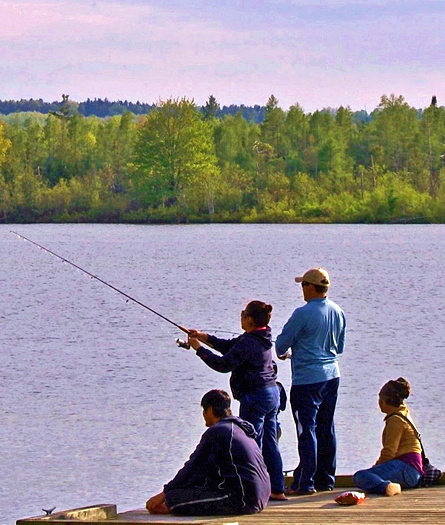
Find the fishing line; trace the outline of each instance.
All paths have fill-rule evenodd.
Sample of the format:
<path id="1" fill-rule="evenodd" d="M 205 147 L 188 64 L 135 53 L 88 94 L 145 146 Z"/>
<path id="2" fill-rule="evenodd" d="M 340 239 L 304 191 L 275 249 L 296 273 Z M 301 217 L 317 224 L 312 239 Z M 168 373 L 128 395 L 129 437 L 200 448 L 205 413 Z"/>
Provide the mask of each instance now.
<path id="1" fill-rule="evenodd" d="M 131 296 L 105 281 L 99 277 L 91 273 L 74 263 L 52 251 L 45 247 L 14 231 L 9 231 L 18 237 L 36 246 L 42 250 L 57 258 L 63 262 L 68 264 L 92 278 L 105 285 L 126 298 L 126 299 L 131 301 L 146 309 L 157 316 L 176 327 L 187 334 L 190 333 L 188 329 L 180 325 Z"/>
<path id="2" fill-rule="evenodd" d="M 201 329 L 201 331 L 206 332 L 219 333 L 223 333 L 232 335 L 235 337 L 239 336 L 240 334 L 240 333 L 235 331 L 231 331 L 220 329 L 207 329 L 203 328 L 205 329 Z"/>

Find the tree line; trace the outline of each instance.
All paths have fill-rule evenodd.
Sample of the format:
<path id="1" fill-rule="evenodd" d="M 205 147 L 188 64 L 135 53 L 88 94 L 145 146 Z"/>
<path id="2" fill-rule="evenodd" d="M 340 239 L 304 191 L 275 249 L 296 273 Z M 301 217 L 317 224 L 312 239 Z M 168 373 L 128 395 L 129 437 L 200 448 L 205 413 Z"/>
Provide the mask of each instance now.
<path id="1" fill-rule="evenodd" d="M 95 98 L 80 102 L 68 101 L 67 95 L 63 95 L 62 101 L 45 102 L 41 99 L 0 100 L 0 115 L 10 115 L 15 113 L 30 112 L 35 112 L 45 114 L 61 111 L 68 104 L 73 112 L 75 111 L 84 116 L 96 116 L 104 118 L 119 115 L 130 112 L 136 115 L 143 115 L 148 113 L 157 107 L 156 104 L 143 103 L 138 101 L 134 102 L 123 100 L 111 101 L 107 99 Z M 228 106 L 225 105 L 221 107 L 219 103 L 214 116 L 218 118 L 222 118 L 227 115 L 234 115 L 240 113 L 246 120 L 258 123 L 264 121 L 265 111 L 265 107 L 259 105 L 249 106 L 232 104 Z M 199 108 L 200 112 L 205 112 L 205 106 Z"/>
<path id="2" fill-rule="evenodd" d="M 187 222 L 412 222 L 445 222 L 445 108 L 433 100 L 430 106 L 420 111 L 410 106 L 402 96 L 383 95 L 377 108 L 369 115 L 355 113 L 346 107 L 306 112 L 297 104 L 285 111 L 273 94 L 264 107 L 264 117 L 259 123 L 246 117 L 242 111 L 221 116 L 219 104 L 212 95 L 201 109 L 187 98 L 160 101 L 144 115 L 127 112 L 109 117 L 83 116 L 65 95 L 62 104 L 47 113 L 17 113 L 0 119 L 0 220 L 7 222 L 122 222 L 142 223 Z"/>

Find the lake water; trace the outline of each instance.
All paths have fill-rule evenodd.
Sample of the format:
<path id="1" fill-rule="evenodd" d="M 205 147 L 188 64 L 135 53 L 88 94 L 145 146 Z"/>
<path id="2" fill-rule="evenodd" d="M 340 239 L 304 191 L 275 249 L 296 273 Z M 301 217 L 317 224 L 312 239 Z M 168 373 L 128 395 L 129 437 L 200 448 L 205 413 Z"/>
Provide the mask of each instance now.
<path id="1" fill-rule="evenodd" d="M 293 282 L 294 276 L 315 265 L 329 269 L 333 283 L 330 295 L 346 312 L 348 324 L 346 351 L 340 359 L 342 376 L 336 420 L 338 437 L 338 474 L 346 474 L 370 465 L 378 457 L 383 416 L 377 408 L 377 394 L 382 383 L 403 375 L 411 381 L 413 390 L 409 403 L 432 462 L 445 468 L 443 397 L 445 383 L 443 365 L 445 299 L 443 293 L 445 245 L 445 225 L 207 225 L 179 226 L 81 225 L 0 225 L 0 237 L 2 306 L 0 312 L 1 321 L 0 394 L 2 412 L 0 430 L 0 525 L 11 525 L 19 518 L 43 514 L 41 509 L 56 506 L 58 510 L 99 503 L 117 503 L 119 511 L 143 507 L 148 496 L 160 490 L 192 452 L 204 428 L 199 403 L 203 393 L 212 388 L 228 388 L 228 375 L 212 372 L 193 352 L 177 348 L 174 339 L 183 335 L 178 329 L 81 272 L 9 232 L 15 230 L 73 262 L 183 326 L 203 329 L 225 338 L 226 332 L 239 332 L 239 312 L 250 299 L 262 299 L 274 305 L 271 327 L 275 337 L 295 307 L 303 304 L 300 287 Z M 292 469 L 297 462 L 294 424 L 289 409 L 281 414 L 283 433 L 281 445 L 285 469 Z M 290 386 L 290 361 L 279 362 L 279 377 L 287 390 Z"/>

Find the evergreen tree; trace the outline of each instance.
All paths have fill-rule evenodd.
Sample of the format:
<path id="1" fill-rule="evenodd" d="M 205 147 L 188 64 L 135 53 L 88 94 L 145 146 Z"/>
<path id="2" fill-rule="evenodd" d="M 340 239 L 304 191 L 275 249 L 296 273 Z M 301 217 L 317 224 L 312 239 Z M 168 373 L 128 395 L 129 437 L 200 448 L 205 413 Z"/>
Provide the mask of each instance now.
<path id="1" fill-rule="evenodd" d="M 208 100 L 203 108 L 202 112 L 203 112 L 204 119 L 208 120 L 209 119 L 215 118 L 220 109 L 220 106 L 216 99 L 213 95 L 210 95 Z"/>
<path id="2" fill-rule="evenodd" d="M 445 159 L 445 128 L 445 107 L 437 107 L 437 98 L 433 97 L 432 103 L 423 113 L 420 125 L 421 139 L 421 143 L 423 155 L 420 159 L 422 168 L 427 170 L 429 175 L 428 179 L 428 190 L 431 195 L 436 195 L 445 178 L 445 167 L 444 163 Z"/>
<path id="3" fill-rule="evenodd" d="M 390 171 L 398 172 L 410 169 L 412 161 L 418 153 L 419 135 L 419 121 L 416 110 L 408 105 L 403 96 L 396 97 L 393 93 L 390 97 L 383 95 L 380 103 L 373 115 L 373 121 L 369 124 L 370 146 L 370 151 L 375 163 L 380 164 Z"/>
<path id="4" fill-rule="evenodd" d="M 309 125 L 307 117 L 299 104 L 290 107 L 286 115 L 284 132 L 287 139 L 286 164 L 286 172 L 292 175 L 302 171 L 304 168 L 304 153 L 308 145 Z"/>
<path id="5" fill-rule="evenodd" d="M 286 114 L 278 105 L 278 101 L 274 95 L 271 95 L 266 105 L 265 116 L 264 122 L 260 125 L 262 142 L 269 144 L 272 148 L 274 156 L 283 159 L 286 157 L 287 149 L 285 128 Z"/>

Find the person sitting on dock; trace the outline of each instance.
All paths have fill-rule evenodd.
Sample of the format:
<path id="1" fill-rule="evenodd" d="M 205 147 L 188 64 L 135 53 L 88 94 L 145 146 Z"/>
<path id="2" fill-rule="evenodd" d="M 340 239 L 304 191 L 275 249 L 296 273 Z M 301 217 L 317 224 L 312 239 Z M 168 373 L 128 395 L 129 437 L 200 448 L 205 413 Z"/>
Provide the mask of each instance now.
<path id="1" fill-rule="evenodd" d="M 211 390 L 204 395 L 201 401 L 205 423 L 208 429 L 202 436 L 199 443 L 189 459 L 172 480 L 164 486 L 164 490 L 150 498 L 146 503 L 146 508 L 151 514 L 206 515 L 218 515 L 251 514 L 259 512 L 267 505 L 271 491 L 269 475 L 260 450 L 255 440 L 255 430 L 251 424 L 233 415 L 230 408 L 231 400 L 229 394 L 222 390 Z"/>
<path id="2" fill-rule="evenodd" d="M 386 414 L 384 419 L 385 423 L 382 438 L 382 448 L 378 459 L 373 467 L 356 472 L 353 477 L 355 485 L 366 492 L 392 496 L 399 494 L 402 488 L 414 488 L 418 485 L 423 473 L 421 446 L 418 438 L 412 426 L 407 420 L 412 421 L 408 408 L 403 402 L 409 396 L 411 389 L 409 382 L 401 377 L 396 380 L 391 380 L 382 387 L 379 394 L 379 406 L 381 411 Z"/>

